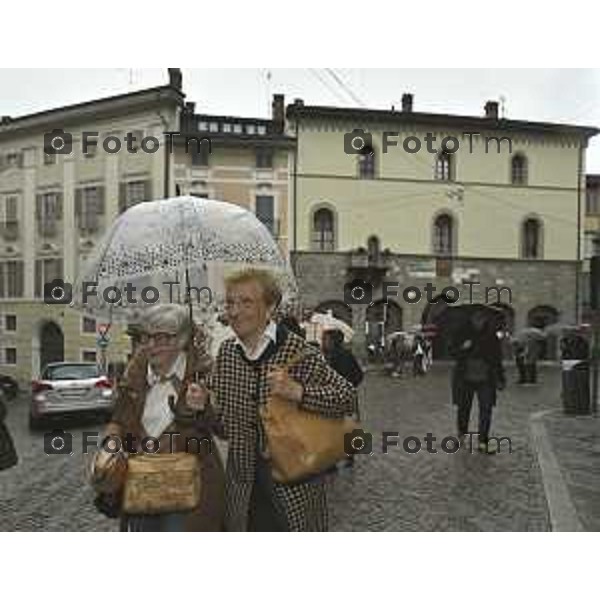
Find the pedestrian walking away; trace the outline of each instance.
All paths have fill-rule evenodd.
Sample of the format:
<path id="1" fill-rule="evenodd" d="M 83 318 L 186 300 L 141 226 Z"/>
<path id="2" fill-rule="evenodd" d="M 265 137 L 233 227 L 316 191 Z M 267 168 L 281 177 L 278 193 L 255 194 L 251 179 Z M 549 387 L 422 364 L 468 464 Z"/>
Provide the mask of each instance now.
<path id="1" fill-rule="evenodd" d="M 452 375 L 452 394 L 453 402 L 457 407 L 457 426 L 459 438 L 463 445 L 469 432 L 469 423 L 473 399 L 477 395 L 479 410 L 479 452 L 493 454 L 496 450 L 488 445 L 493 409 L 496 403 L 497 391 L 505 388 L 505 377 L 502 361 L 502 350 L 492 321 L 486 318 L 485 314 L 481 312 L 473 314 L 469 322 L 452 342 L 451 352 L 457 360 Z"/>

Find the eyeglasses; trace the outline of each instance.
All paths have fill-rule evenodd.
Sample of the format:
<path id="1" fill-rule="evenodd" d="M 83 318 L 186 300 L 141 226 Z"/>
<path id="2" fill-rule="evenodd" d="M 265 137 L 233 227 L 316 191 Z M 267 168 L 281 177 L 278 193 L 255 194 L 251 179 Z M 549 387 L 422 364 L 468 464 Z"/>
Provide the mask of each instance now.
<path id="1" fill-rule="evenodd" d="M 165 345 L 173 342 L 176 338 L 178 334 L 166 332 L 157 332 L 155 333 L 145 333 L 140 336 L 140 340 L 142 344 L 148 344 L 151 340 L 157 345 Z"/>
<path id="2" fill-rule="evenodd" d="M 232 298 L 226 299 L 224 304 L 225 310 L 229 311 L 236 307 L 244 309 L 249 309 L 256 305 L 256 300 L 246 297 L 244 298 Z"/>

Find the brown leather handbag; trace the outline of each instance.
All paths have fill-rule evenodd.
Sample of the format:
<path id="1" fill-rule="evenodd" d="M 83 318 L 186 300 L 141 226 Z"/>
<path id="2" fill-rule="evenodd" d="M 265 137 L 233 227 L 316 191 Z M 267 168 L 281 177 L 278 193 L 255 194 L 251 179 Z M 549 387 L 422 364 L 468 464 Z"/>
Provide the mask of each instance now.
<path id="1" fill-rule="evenodd" d="M 270 460 L 273 479 L 280 483 L 295 483 L 325 471 L 347 457 L 344 446 L 344 436 L 361 426 L 356 420 L 350 417 L 340 418 L 329 418 L 312 411 L 305 410 L 286 400 L 276 396 L 270 396 L 265 406 L 261 408 L 261 416 L 267 439 L 268 455 Z M 287 363 L 284 368 L 288 369 L 302 358 L 301 354 Z"/>

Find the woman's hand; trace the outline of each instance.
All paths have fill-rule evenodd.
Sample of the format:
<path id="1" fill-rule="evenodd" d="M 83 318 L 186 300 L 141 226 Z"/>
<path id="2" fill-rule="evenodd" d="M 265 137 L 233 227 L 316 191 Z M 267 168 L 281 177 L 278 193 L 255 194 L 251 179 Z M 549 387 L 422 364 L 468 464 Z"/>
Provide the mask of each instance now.
<path id="1" fill-rule="evenodd" d="M 271 394 L 279 396 L 291 402 L 299 402 L 302 400 L 303 392 L 303 386 L 291 379 L 285 370 L 280 369 L 276 369 L 267 374 L 267 382 L 269 386 Z"/>
<path id="2" fill-rule="evenodd" d="M 192 382 L 188 387 L 186 394 L 186 403 L 189 408 L 196 411 L 201 411 L 205 410 L 206 406 L 209 402 L 209 392 L 206 387 L 200 385 Z"/>

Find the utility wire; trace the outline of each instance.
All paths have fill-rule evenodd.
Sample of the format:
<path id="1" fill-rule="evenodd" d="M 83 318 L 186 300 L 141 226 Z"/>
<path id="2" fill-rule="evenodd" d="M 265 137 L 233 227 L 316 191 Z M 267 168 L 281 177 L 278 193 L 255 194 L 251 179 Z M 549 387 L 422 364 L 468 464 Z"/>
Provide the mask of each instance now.
<path id="1" fill-rule="evenodd" d="M 328 81 L 323 78 L 319 72 L 315 69 L 308 69 L 309 72 L 320 81 L 321 84 L 326 87 L 328 91 L 332 94 L 342 103 L 346 102 L 345 98 L 341 96 L 337 90 L 330 85 Z"/>
<path id="2" fill-rule="evenodd" d="M 336 82 L 350 97 L 353 101 L 363 107 L 365 107 L 365 103 L 351 90 L 349 86 L 342 81 L 341 77 L 337 74 L 335 70 L 331 68 L 326 68 L 325 70 Z"/>

